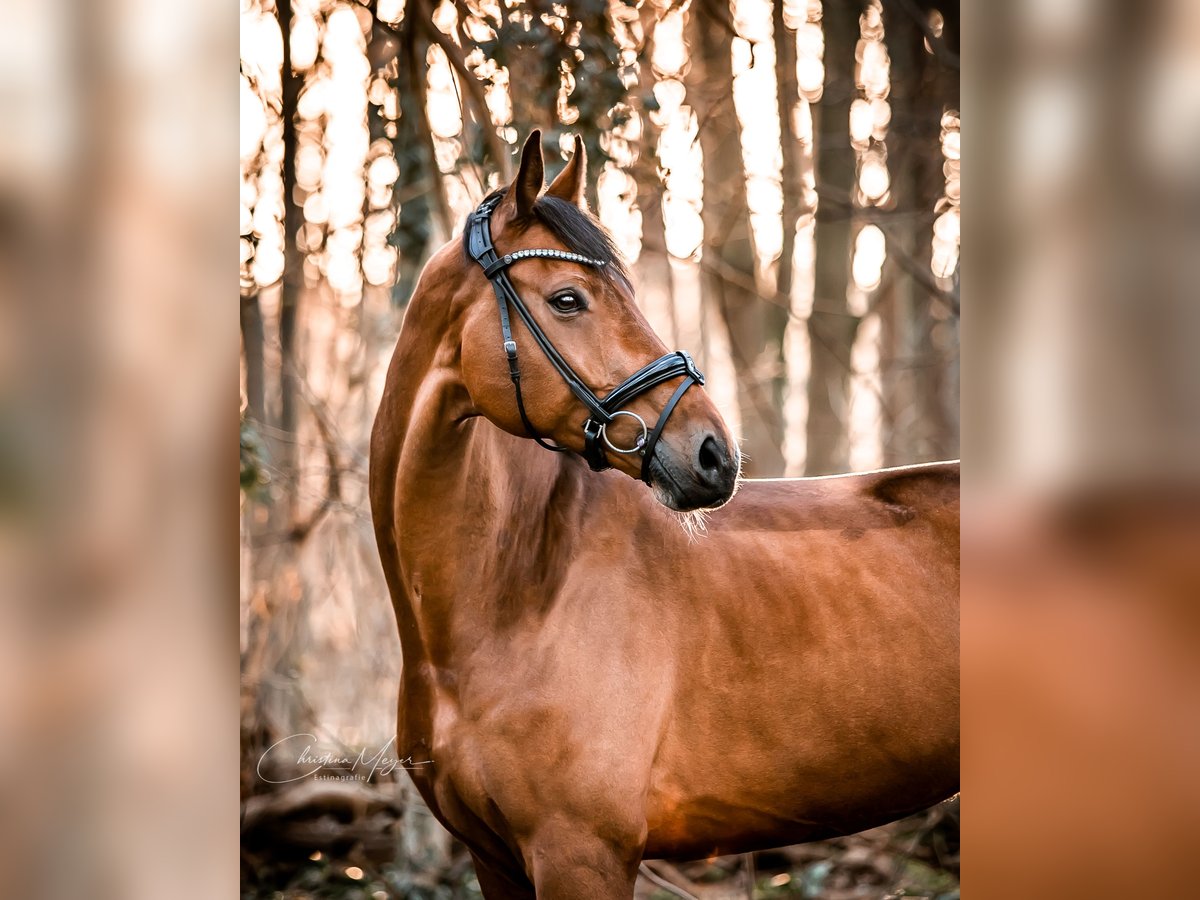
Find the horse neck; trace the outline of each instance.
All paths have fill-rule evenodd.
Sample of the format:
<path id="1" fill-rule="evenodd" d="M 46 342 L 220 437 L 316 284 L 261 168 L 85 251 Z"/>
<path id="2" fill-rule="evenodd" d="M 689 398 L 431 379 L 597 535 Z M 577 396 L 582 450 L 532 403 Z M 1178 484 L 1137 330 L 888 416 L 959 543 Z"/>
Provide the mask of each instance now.
<path id="1" fill-rule="evenodd" d="M 396 409 L 400 449 L 395 462 L 394 534 L 403 589 L 396 605 L 403 637 L 411 644 L 419 634 L 421 656 L 440 666 L 451 665 L 456 652 L 502 637 L 513 625 L 545 611 L 565 573 L 581 523 L 586 472 L 579 460 L 539 448 L 532 441 L 507 434 L 482 417 L 471 415 L 470 400 L 454 366 L 436 364 L 448 355 L 443 348 L 423 367 L 406 368 L 402 357 L 400 371 L 415 373 L 395 394 L 409 399 L 406 408 Z"/>

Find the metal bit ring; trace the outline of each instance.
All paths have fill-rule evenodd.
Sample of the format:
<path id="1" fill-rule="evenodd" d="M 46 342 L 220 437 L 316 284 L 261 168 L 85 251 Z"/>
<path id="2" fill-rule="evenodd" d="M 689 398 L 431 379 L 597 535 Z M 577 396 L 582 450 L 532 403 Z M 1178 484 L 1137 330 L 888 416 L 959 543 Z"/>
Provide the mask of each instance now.
<path id="1" fill-rule="evenodd" d="M 619 416 L 627 416 L 637 421 L 641 427 L 642 433 L 632 448 L 621 448 L 614 445 L 607 436 L 607 423 L 601 424 L 599 433 L 605 444 L 612 451 L 621 454 L 630 454 L 641 451 L 645 444 L 648 437 L 648 428 L 644 420 L 637 414 L 627 410 L 619 410 L 611 414 L 613 419 Z"/>

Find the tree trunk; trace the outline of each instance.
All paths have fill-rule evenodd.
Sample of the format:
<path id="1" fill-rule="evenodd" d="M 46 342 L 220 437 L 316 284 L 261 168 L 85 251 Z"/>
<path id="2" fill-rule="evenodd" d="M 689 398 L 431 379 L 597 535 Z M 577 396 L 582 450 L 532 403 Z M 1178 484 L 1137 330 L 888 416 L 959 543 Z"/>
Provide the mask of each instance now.
<path id="1" fill-rule="evenodd" d="M 764 304 L 755 287 L 755 254 L 750 225 L 739 125 L 732 94 L 731 28 L 728 5 L 717 0 L 696 0 L 691 7 L 688 25 L 691 65 L 686 78 L 688 101 L 696 113 L 703 159 L 704 193 L 702 215 L 704 232 L 702 288 L 706 307 L 721 314 L 728 331 L 732 359 L 737 375 L 746 474 L 758 476 L 780 475 L 784 471 L 782 413 L 773 398 L 773 383 L 782 367 L 781 335 L 770 335 L 765 321 Z"/>
<path id="2" fill-rule="evenodd" d="M 859 321 L 849 311 L 847 299 L 851 257 L 852 205 L 856 173 L 855 154 L 849 135 L 849 111 L 856 92 L 854 68 L 861 2 L 840 4 L 825 4 L 823 17 L 825 82 L 822 100 L 813 108 L 816 180 L 819 198 L 815 232 L 815 269 L 813 306 L 808 325 L 811 351 L 808 405 L 806 475 L 820 475 L 847 471 L 850 465 L 848 432 L 851 353 Z"/>
<path id="3" fill-rule="evenodd" d="M 433 211 L 430 196 L 436 189 L 435 179 L 439 178 L 435 163 L 426 157 L 425 146 L 421 139 L 419 122 L 420 114 L 413 69 L 419 73 L 422 69 L 410 65 L 408 58 L 412 52 L 412 38 L 406 31 L 399 52 L 404 57 L 397 62 L 395 81 L 399 104 L 399 115 L 395 123 L 396 131 L 392 144 L 399 171 L 393 191 L 393 203 L 396 209 L 396 226 L 389 240 L 398 249 L 397 278 L 392 293 L 393 304 L 404 307 L 411 296 L 428 255 L 433 229 Z"/>
<path id="4" fill-rule="evenodd" d="M 288 535 L 298 520 L 298 458 L 296 438 L 299 424 L 300 382 L 297 368 L 300 300 L 304 282 L 303 257 L 296 238 L 305 218 L 296 197 L 297 105 L 304 79 L 291 69 L 290 36 L 293 11 L 289 2 L 282 0 L 278 8 L 283 48 L 281 76 L 282 87 L 284 226 L 285 266 L 281 283 L 279 334 L 281 366 L 279 388 L 281 402 L 277 433 L 267 442 L 273 468 L 279 474 L 272 488 L 281 494 L 265 498 L 268 514 L 260 520 L 252 505 L 247 505 L 252 539 L 268 535 Z M 271 546 L 256 546 L 251 553 L 250 592 L 263 594 L 266 612 L 252 636 L 251 654 L 259 654 L 260 666 L 242 666 L 247 675 L 243 689 L 250 694 L 252 714 L 243 723 L 243 750 L 251 747 L 264 735 L 278 737 L 285 728 L 298 733 L 311 725 L 311 710 L 299 692 L 294 679 L 303 647 L 308 646 L 308 591 L 298 576 L 298 546 L 286 538 Z"/>
<path id="5" fill-rule="evenodd" d="M 548 74 L 539 63 L 539 56 L 520 20 L 514 22 L 509 18 L 510 6 L 505 0 L 500 0 L 501 18 L 499 37 L 505 48 L 505 60 L 509 74 L 509 91 L 512 107 L 512 124 L 517 130 L 519 144 L 525 140 L 533 128 L 546 128 L 558 120 L 552 105 L 548 112 L 543 103 L 553 102 L 546 98 L 554 96 L 558 77 L 556 71 L 552 84 Z"/>
<path id="6" fill-rule="evenodd" d="M 957 452 L 957 425 L 948 415 L 946 400 L 948 375 L 946 352 L 934 347 L 933 330 L 937 323 L 929 290 L 907 271 L 901 260 L 925 273 L 930 271 L 934 209 L 943 189 L 940 132 L 944 88 L 939 90 L 938 62 L 924 49 L 924 34 L 909 12 L 892 3 L 884 7 L 885 34 L 891 63 L 891 118 L 888 141 L 893 196 L 896 210 L 895 224 L 887 229 L 888 253 L 886 280 L 890 287 L 881 304 L 881 361 L 884 430 L 884 465 L 899 465 L 945 458 Z M 948 79 L 957 84 L 956 73 Z M 957 391 L 950 392 L 957 404 Z"/>
<path id="7" fill-rule="evenodd" d="M 781 253 L 777 269 L 776 294 L 790 302 L 794 287 L 794 259 L 798 219 L 804 211 L 803 154 L 795 118 L 800 101 L 796 70 L 797 60 L 796 32 L 785 27 L 783 0 L 773 2 L 773 32 L 776 60 L 777 97 L 781 139 L 782 235 Z M 766 308 L 767 328 L 771 340 L 783 347 L 791 306 L 774 305 Z M 772 393 L 776 408 L 783 410 L 788 377 L 786 366 L 781 363 L 772 386 Z"/>
<path id="8" fill-rule="evenodd" d="M 422 160 L 429 174 L 430 192 L 432 196 L 433 225 L 432 244 L 438 246 L 449 238 L 453 228 L 453 224 L 446 188 L 437 162 L 435 144 L 428 117 L 427 102 L 428 87 L 426 55 L 430 46 L 417 35 L 415 24 L 410 23 L 406 30 L 407 40 L 402 51 L 407 65 L 412 104 L 405 109 L 413 115 L 412 121 L 422 153 Z"/>
<path id="9" fill-rule="evenodd" d="M 240 298 L 240 324 L 246 373 L 247 417 L 260 424 L 265 423 L 264 351 L 264 327 L 257 289 L 249 295 Z"/>
<path id="10" fill-rule="evenodd" d="M 294 72 L 291 61 L 290 35 L 293 10 L 290 0 L 281 0 L 278 6 L 283 50 L 281 75 L 282 93 L 283 154 L 282 169 L 284 213 L 284 268 L 281 287 L 279 334 L 281 354 L 280 391 L 281 401 L 279 426 L 284 438 L 273 442 L 274 463 L 288 476 L 282 479 L 286 499 L 283 509 L 289 523 L 295 520 L 297 512 L 297 493 L 295 489 L 296 447 L 295 437 L 298 430 L 299 389 L 297 359 L 299 305 L 304 282 L 303 257 L 298 245 L 298 233 L 304 222 L 303 211 L 297 202 L 295 161 L 298 142 L 296 126 L 297 109 L 303 78 Z"/>
<path id="11" fill-rule="evenodd" d="M 937 419 L 933 452 L 938 459 L 957 458 L 960 454 L 960 392 L 959 387 L 960 337 L 958 313 L 950 314 L 946 307 L 931 299 L 934 322 L 931 332 L 930 348 L 938 363 L 934 369 Z M 924 56 L 925 69 L 932 70 L 932 89 L 929 94 L 932 115 L 929 119 L 931 156 L 932 178 L 928 181 L 935 196 L 939 198 L 944 190 L 940 141 L 941 117 L 947 109 L 960 110 L 960 71 L 944 62 L 942 57 Z M 950 4 L 944 12 L 942 40 L 944 48 L 957 58 L 959 51 L 959 16 L 957 4 Z M 957 267 L 953 277 L 954 293 L 957 293 L 958 274 Z"/>
<path id="12" fill-rule="evenodd" d="M 908 15 L 889 3 L 883 14 L 890 65 L 891 89 L 889 97 L 892 112 L 887 139 L 892 198 L 898 215 L 886 234 L 888 248 L 883 289 L 878 304 L 881 326 L 880 372 L 883 431 L 883 465 L 902 465 L 920 461 L 919 432 L 926 415 L 923 400 L 916 381 L 916 362 L 920 356 L 920 333 L 927 328 L 924 291 L 897 261 L 904 256 L 918 263 L 922 235 L 928 236 L 932 223 L 932 205 L 927 213 L 920 207 L 918 186 L 925 178 L 925 148 L 918 136 L 923 45 L 921 36 Z"/>
<path id="13" fill-rule="evenodd" d="M 652 3 L 644 3 L 639 12 L 644 38 L 639 52 L 642 131 L 638 157 L 631 173 L 637 184 L 636 202 L 641 216 L 642 246 L 637 269 L 640 279 L 639 301 L 652 324 L 669 346 L 678 346 L 673 277 L 666 242 L 662 198 L 665 187 L 659 172 L 657 154 L 660 130 L 651 118 L 645 101 L 653 96 L 654 80 L 651 63 L 653 52 L 653 35 L 657 20 L 657 12 Z"/>

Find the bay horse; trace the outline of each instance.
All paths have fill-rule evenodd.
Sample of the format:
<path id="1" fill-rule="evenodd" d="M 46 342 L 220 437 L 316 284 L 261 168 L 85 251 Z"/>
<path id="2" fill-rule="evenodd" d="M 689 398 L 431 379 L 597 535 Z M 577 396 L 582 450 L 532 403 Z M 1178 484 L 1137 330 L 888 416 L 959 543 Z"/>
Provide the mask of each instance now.
<path id="1" fill-rule="evenodd" d="M 697 858 L 821 839 L 880 825 L 943 800 L 958 790 L 958 700 L 959 489 L 957 463 L 923 465 L 831 478 L 740 480 L 737 446 L 686 353 L 667 353 L 635 304 L 629 278 L 610 239 L 586 210 L 583 143 L 544 194 L 540 135 L 534 131 L 524 147 L 518 176 L 471 215 L 464 236 L 431 257 L 410 300 L 370 440 L 370 496 L 379 552 L 397 616 L 403 655 L 397 747 L 417 788 L 437 819 L 470 849 L 485 898 L 630 898 L 642 858 Z"/>

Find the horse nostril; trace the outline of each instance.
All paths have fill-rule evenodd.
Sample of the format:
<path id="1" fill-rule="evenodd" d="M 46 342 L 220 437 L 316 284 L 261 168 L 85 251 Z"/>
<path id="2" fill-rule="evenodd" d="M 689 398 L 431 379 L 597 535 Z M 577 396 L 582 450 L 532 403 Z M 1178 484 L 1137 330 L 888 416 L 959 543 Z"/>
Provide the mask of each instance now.
<path id="1" fill-rule="evenodd" d="M 699 448 L 697 458 L 698 467 L 706 476 L 713 477 L 718 476 L 722 467 L 724 456 L 721 446 L 713 435 L 709 435 L 702 442 Z"/>

